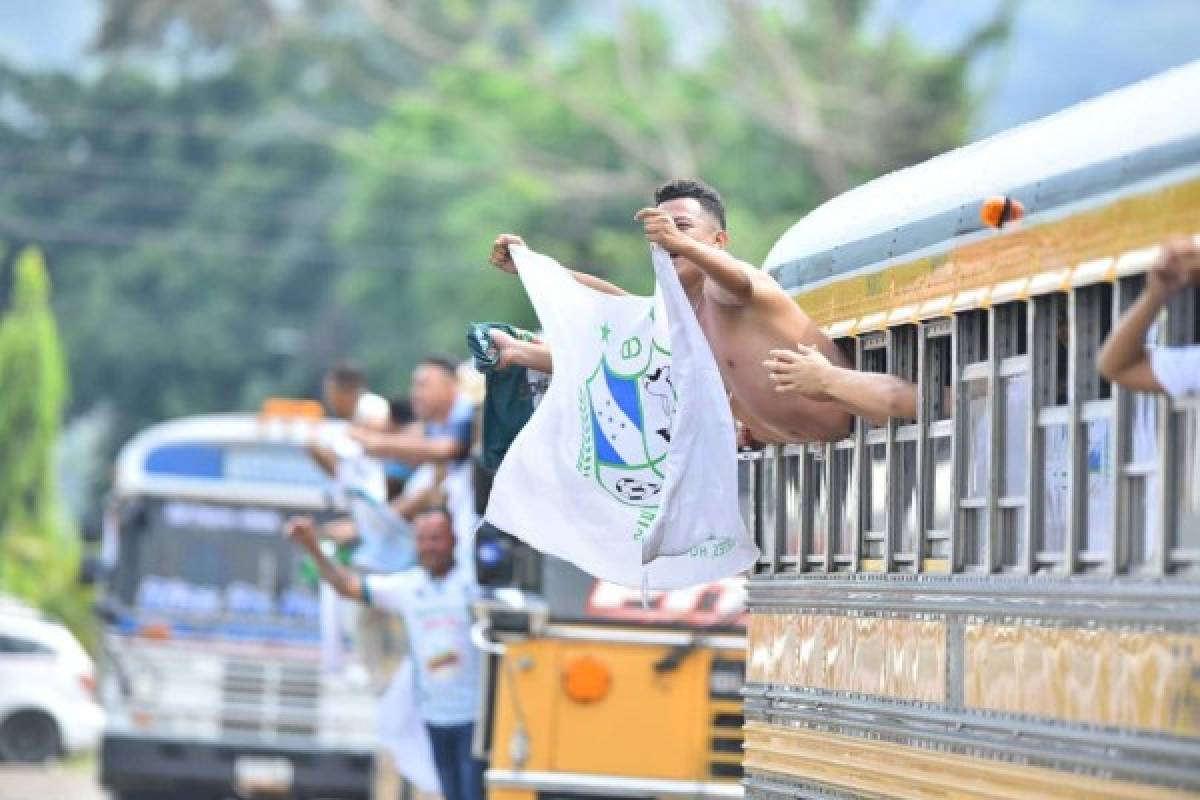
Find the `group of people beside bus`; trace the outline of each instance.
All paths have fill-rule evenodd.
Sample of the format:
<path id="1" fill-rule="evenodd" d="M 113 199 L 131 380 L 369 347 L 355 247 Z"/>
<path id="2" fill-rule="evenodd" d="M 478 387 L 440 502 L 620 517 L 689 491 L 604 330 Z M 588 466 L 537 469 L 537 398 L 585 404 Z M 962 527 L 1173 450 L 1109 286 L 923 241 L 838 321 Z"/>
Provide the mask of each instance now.
<path id="1" fill-rule="evenodd" d="M 439 782 L 447 800 L 483 800 L 482 764 L 472 757 L 471 745 L 478 693 L 478 656 L 469 638 L 470 605 L 476 593 L 470 547 L 476 520 L 470 455 L 476 406 L 461 388 L 456 364 L 449 358 L 431 354 L 412 370 L 409 398 L 390 401 L 370 391 L 362 370 L 343 364 L 328 370 L 323 382 L 323 400 L 331 416 L 349 422 L 349 427 L 311 445 L 310 454 L 340 489 L 348 514 L 320 525 L 309 515 L 289 519 L 285 531 L 313 562 L 323 583 L 338 595 L 358 602 L 355 642 L 376 694 L 384 699 L 404 656 L 411 659 L 417 710 L 426 726 Z M 395 763 L 385 747 L 376 754 L 375 798 L 398 798 L 400 787 Z M 344 563 L 322 543 L 326 540 L 350 552 Z M 379 715 L 397 713 L 381 699 Z"/>
<path id="2" fill-rule="evenodd" d="M 422 715 L 428 727 L 443 790 L 448 800 L 482 798 L 482 767 L 470 755 L 478 656 L 469 640 L 470 604 L 475 592 L 470 546 L 476 519 L 469 503 L 448 502 L 447 491 L 470 450 L 473 410 L 457 391 L 454 364 L 429 357 L 412 374 L 411 421 L 382 414 L 385 401 L 367 392 L 361 374 L 346 369 L 332 371 L 325 381 L 326 400 L 334 414 L 355 421 L 350 437 L 368 461 L 404 463 L 414 470 L 403 493 L 389 500 L 392 512 L 411 521 L 417 566 L 399 571 L 369 513 L 320 528 L 308 517 L 289 521 L 288 533 L 314 559 L 322 578 L 340 594 L 366 606 L 364 641 L 377 641 L 391 619 L 400 618 L 414 657 Z M 716 190 L 698 181 L 676 179 L 656 189 L 654 203 L 633 215 L 648 241 L 666 251 L 715 358 L 744 442 L 772 443 L 834 441 L 848 436 L 855 416 L 879 423 L 889 418 L 916 419 L 919 399 L 915 383 L 895 375 L 855 370 L 844 355 L 771 276 L 732 255 L 724 203 Z M 1179 348 L 1147 346 L 1147 333 L 1173 292 L 1200 284 L 1200 252 L 1191 239 L 1168 242 L 1150 269 L 1145 292 L 1113 330 L 1099 357 L 1098 369 L 1105 378 L 1134 390 L 1181 396 L 1200 391 L 1200 346 Z M 519 366 L 552 374 L 554 355 L 546 344 L 493 329 L 490 334 L 498 367 Z M 358 538 L 361 554 L 348 569 L 324 554 L 319 543 L 322 533 L 340 541 Z M 520 235 L 504 234 L 495 239 L 489 262 L 508 273 L 517 272 L 508 247 L 525 244 Z M 622 296 L 626 291 L 596 276 L 575 272 L 575 280 L 599 292 Z M 336 454 L 315 449 L 313 456 L 335 474 L 344 467 Z"/>

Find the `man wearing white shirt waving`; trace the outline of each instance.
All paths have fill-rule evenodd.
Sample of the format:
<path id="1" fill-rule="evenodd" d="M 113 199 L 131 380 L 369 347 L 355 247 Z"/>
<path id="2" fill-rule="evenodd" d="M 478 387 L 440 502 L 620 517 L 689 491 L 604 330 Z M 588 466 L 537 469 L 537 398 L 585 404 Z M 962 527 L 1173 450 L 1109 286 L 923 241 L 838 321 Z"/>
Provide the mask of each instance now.
<path id="1" fill-rule="evenodd" d="M 1133 391 L 1164 393 L 1175 399 L 1200 393 L 1200 345 L 1146 347 L 1147 332 L 1172 294 L 1187 287 L 1200 285 L 1200 251 L 1191 237 L 1183 237 L 1166 242 L 1159 258 L 1149 268 L 1145 290 L 1108 337 L 1098 357 L 1098 370 L 1105 378 Z"/>
<path id="2" fill-rule="evenodd" d="M 342 596 L 403 616 L 414 664 L 418 708 L 428 730 L 439 777 L 446 800 L 483 800 L 483 764 L 472 756 L 471 744 L 480 687 L 480 657 L 470 640 L 470 605 L 478 592 L 470 566 L 455 564 L 453 522 L 447 510 L 435 509 L 419 513 L 414 521 L 418 566 L 400 573 L 360 575 L 337 564 L 321 552 L 315 521 L 307 516 L 291 518 L 284 530 L 315 562 L 322 579 Z"/>

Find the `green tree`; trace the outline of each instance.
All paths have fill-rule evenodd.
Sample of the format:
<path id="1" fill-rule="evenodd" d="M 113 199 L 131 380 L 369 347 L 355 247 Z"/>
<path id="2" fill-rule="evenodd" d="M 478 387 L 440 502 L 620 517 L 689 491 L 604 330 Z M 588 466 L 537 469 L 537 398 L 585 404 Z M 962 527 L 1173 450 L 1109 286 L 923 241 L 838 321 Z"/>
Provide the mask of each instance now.
<path id="1" fill-rule="evenodd" d="M 54 455 L 68 390 L 66 365 L 50 300 L 50 282 L 41 251 L 27 247 L 16 259 L 10 307 L 0 320 L 0 453 L 0 590 L 18 596 L 65 620 L 85 641 L 89 641 L 90 621 L 87 592 L 75 585 L 80 550 L 78 540 L 63 516 L 57 493 Z"/>
<path id="2" fill-rule="evenodd" d="M 419 21 L 378 0 L 361 0 L 383 31 L 429 66 L 428 88 L 399 94 L 387 116 L 368 133 L 343 139 L 354 170 L 353 190 L 339 224 L 344 244 L 393 232 L 409 246 L 389 264 L 355 261 L 337 279 L 343 298 L 356 309 L 358 350 L 375 369 L 411 360 L 424 349 L 459 349 L 464 320 L 500 318 L 526 325 L 536 322 L 515 284 L 484 266 L 490 243 L 498 232 L 520 233 L 533 246 L 573 266 L 602 275 L 636 292 L 651 290 L 645 245 L 632 218 L 658 182 L 674 177 L 701 177 L 720 188 L 729 206 L 732 248 L 755 263 L 788 226 L 819 202 L 856 184 L 959 145 L 965 140 L 974 104 L 968 88 L 968 70 L 1007 33 L 1012 4 L 997 4 L 994 16 L 948 52 L 925 53 L 899 29 L 869 31 L 869 1 L 811 0 L 780 12 L 777 5 L 740 0 L 709 0 L 688 11 L 711 19 L 714 38 L 699 51 L 675 28 L 678 19 L 633 6 L 617 18 L 616 30 L 577 34 L 565 44 L 552 40 L 534 16 L 502 3 L 507 12 L 492 39 L 472 39 L 468 24 L 454 32 L 423 30 Z"/>

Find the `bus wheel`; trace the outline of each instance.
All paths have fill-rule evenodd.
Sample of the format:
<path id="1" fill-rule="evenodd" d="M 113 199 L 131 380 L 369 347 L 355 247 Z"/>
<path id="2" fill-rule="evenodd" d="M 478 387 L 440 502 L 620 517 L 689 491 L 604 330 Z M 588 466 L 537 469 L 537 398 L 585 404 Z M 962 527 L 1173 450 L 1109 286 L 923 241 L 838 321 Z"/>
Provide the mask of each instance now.
<path id="1" fill-rule="evenodd" d="M 44 713 L 35 711 L 23 711 L 11 715 L 0 726 L 0 758 L 6 761 L 24 763 L 40 763 L 60 754 L 60 742 L 58 728 L 53 719 Z"/>

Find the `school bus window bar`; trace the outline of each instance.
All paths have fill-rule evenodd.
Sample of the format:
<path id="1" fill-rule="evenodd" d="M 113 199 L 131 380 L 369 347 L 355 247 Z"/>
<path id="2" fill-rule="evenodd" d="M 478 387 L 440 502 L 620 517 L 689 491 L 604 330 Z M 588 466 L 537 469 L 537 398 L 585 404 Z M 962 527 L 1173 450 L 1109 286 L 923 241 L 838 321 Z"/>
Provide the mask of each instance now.
<path id="1" fill-rule="evenodd" d="M 881 426 L 859 419 L 851 436 L 836 443 L 777 447 L 740 456 L 743 512 L 763 551 L 758 574 L 869 572 L 1162 576 L 1200 570 L 1200 459 L 1194 451 L 1200 441 L 1200 402 L 1193 398 L 1178 401 L 1126 391 L 1103 380 L 1095 369 L 1096 356 L 1110 329 L 1143 289 L 1145 276 L 1135 274 L 999 303 L 958 309 L 950 316 L 891 326 L 838 339 L 860 369 L 891 373 L 917 382 L 920 396 L 916 421 L 893 419 Z M 1177 345 L 1200 342 L 1200 289 L 1174 297 L 1157 332 L 1159 343 Z"/>

